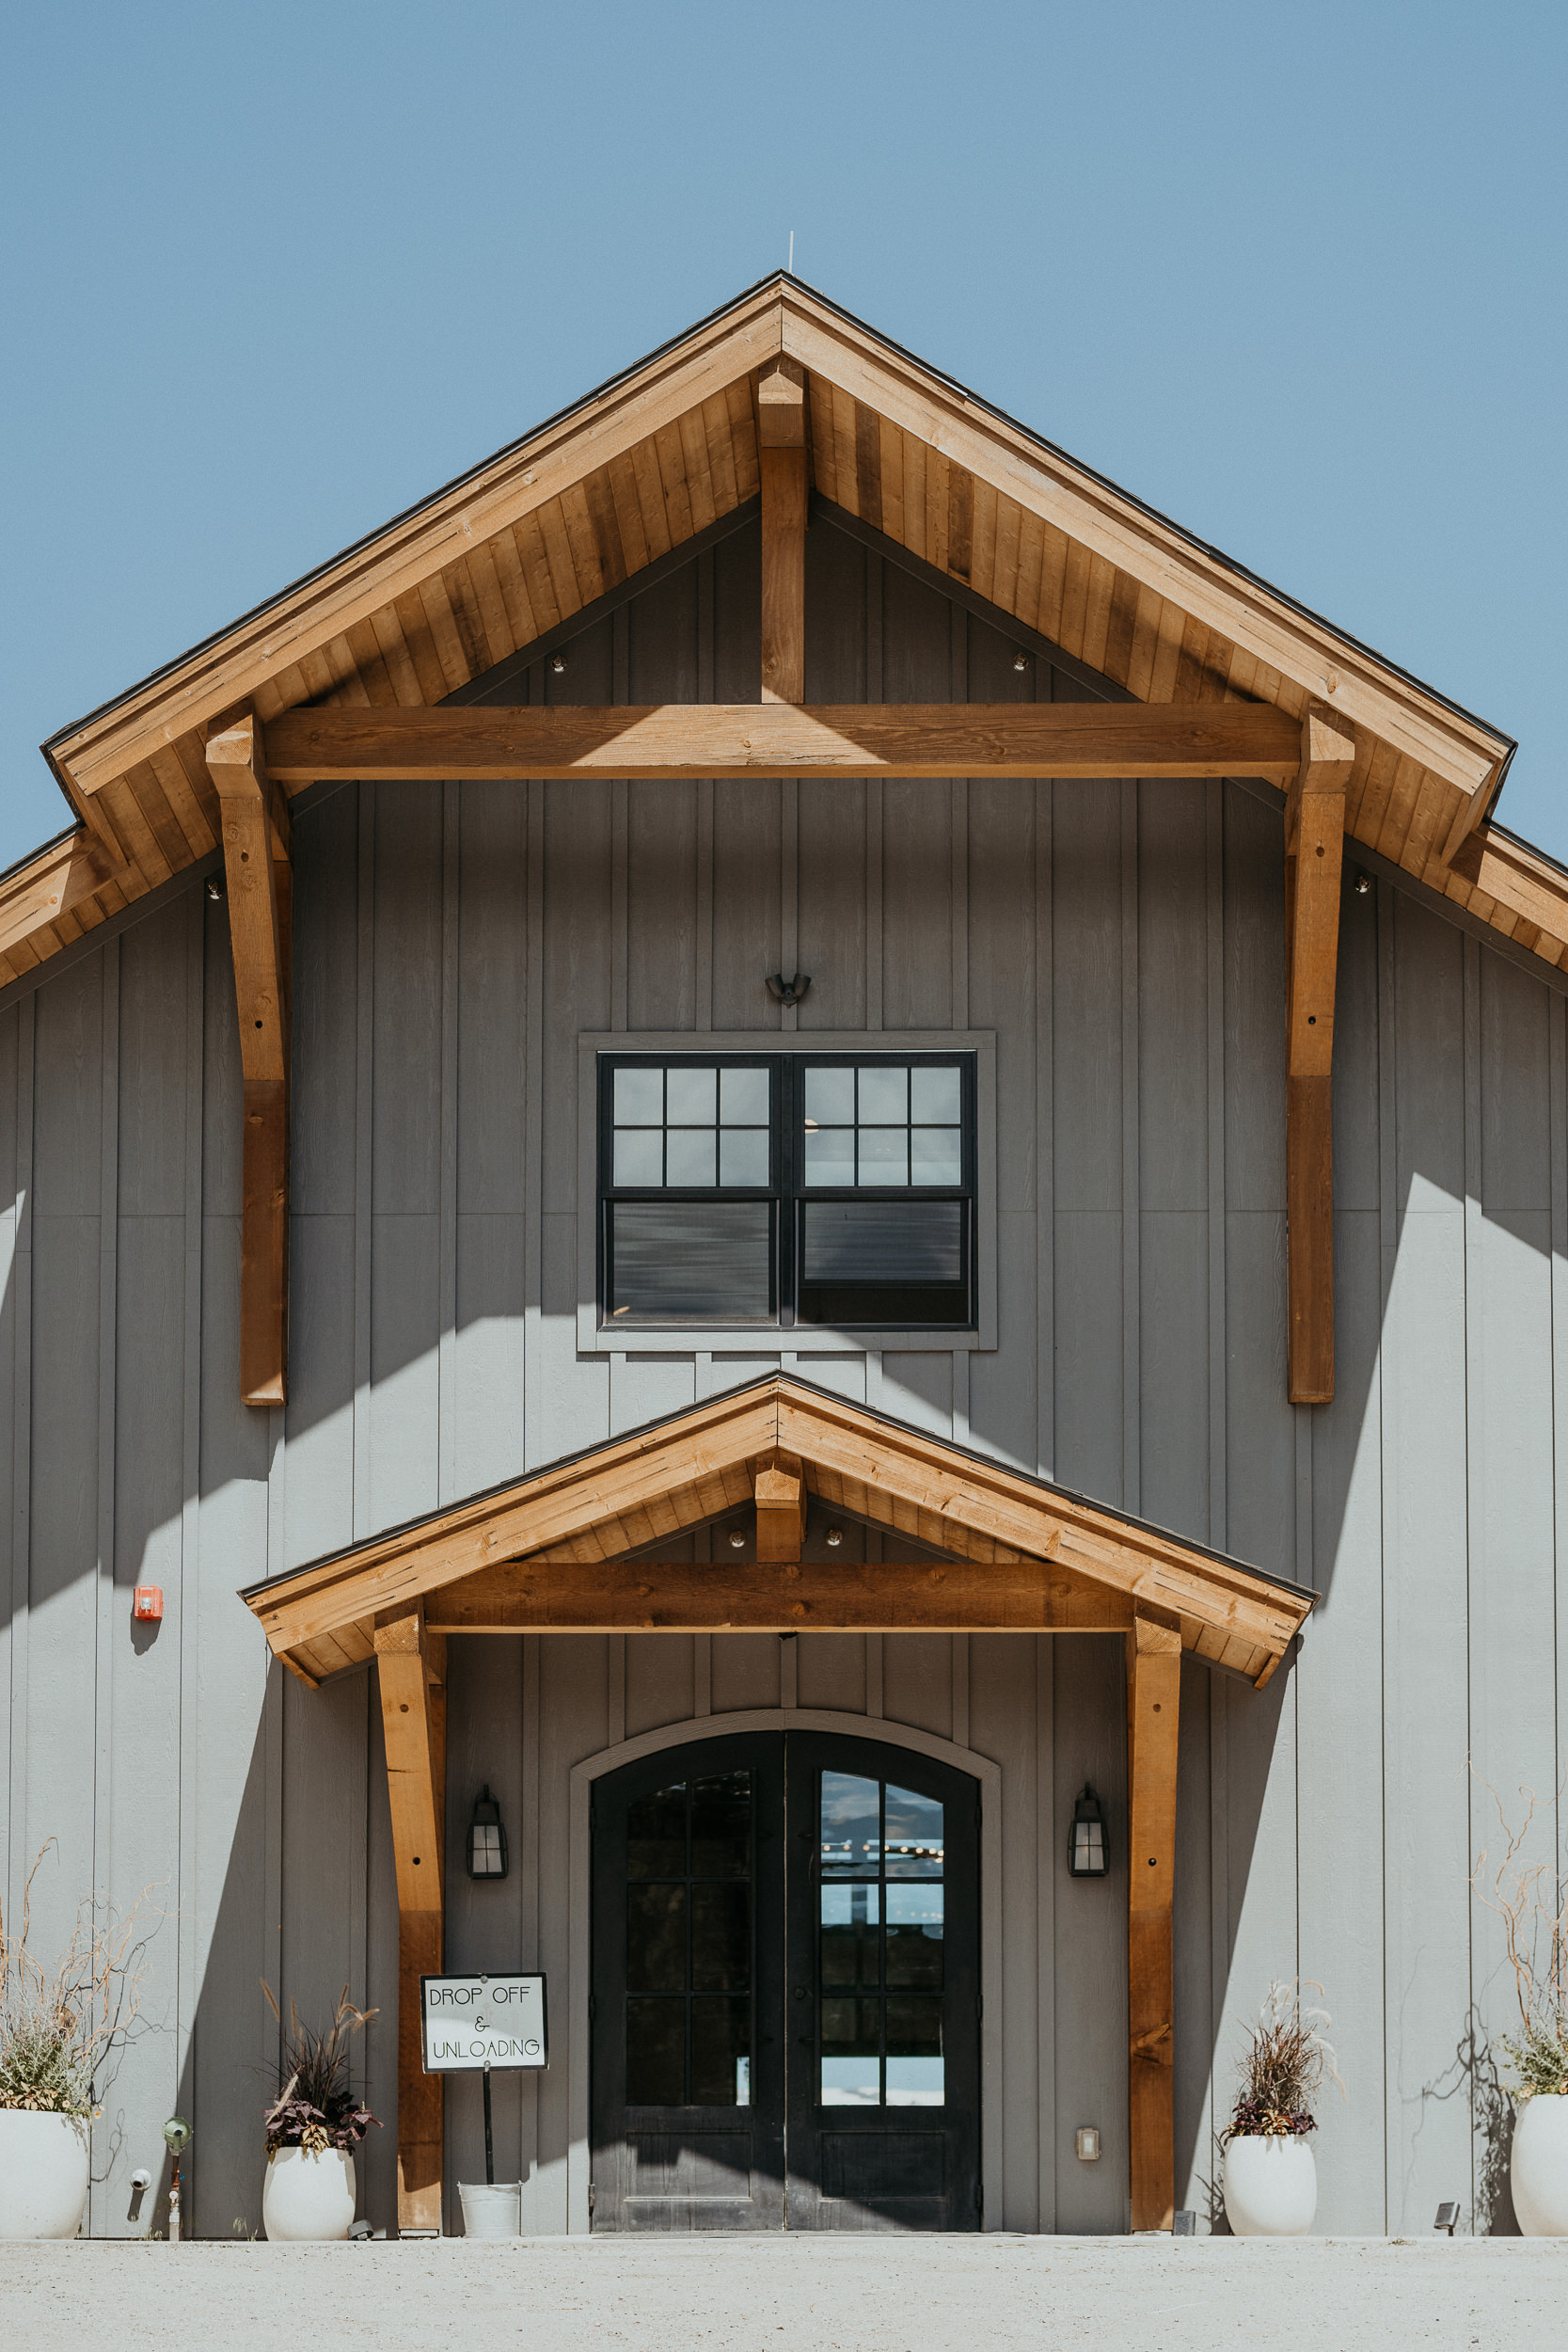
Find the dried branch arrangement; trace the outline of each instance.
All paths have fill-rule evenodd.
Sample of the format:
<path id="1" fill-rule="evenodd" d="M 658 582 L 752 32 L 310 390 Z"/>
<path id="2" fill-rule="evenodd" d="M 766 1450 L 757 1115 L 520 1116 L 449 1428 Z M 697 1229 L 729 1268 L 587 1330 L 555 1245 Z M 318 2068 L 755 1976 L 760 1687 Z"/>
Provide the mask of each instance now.
<path id="1" fill-rule="evenodd" d="M 1514 2093 L 1521 2103 L 1535 2094 L 1568 2095 L 1568 1892 L 1552 1858 L 1530 1862 L 1527 1855 L 1536 1844 L 1537 1798 L 1532 1788 L 1520 1787 L 1525 1817 L 1516 1830 L 1510 1827 L 1498 1792 L 1490 1783 L 1481 1781 L 1497 1814 L 1503 1852 L 1495 1864 L 1484 1848 L 1480 1854 L 1470 1882 L 1480 1902 L 1502 1921 L 1508 1958 L 1513 1973 L 1521 2025 L 1518 2034 L 1501 2037 L 1501 2045 L 1516 2075 Z"/>
<path id="2" fill-rule="evenodd" d="M 71 1934 L 52 1963 L 40 1960 L 30 1947 L 33 1882 L 55 1840 L 51 1837 L 38 1851 L 24 1884 L 20 1931 L 10 1930 L 0 1912 L 0 2108 L 65 2114 L 86 2122 L 98 2112 L 106 2071 L 135 2031 L 148 1966 L 148 1945 L 159 1916 L 150 1909 L 154 1888 L 149 1887 L 123 1912 L 99 1895 L 81 1899 Z"/>
<path id="3" fill-rule="evenodd" d="M 1301 2004 L 1303 1987 L 1321 1994 L 1323 1988 L 1312 1980 L 1299 1979 L 1272 1981 L 1257 2023 L 1245 2028 L 1248 2040 L 1240 2066 L 1240 2081 L 1231 2119 L 1224 2137 L 1305 2136 L 1317 2128 L 1311 2106 L 1325 2079 L 1332 2080 L 1345 2096 L 1334 2049 L 1325 2033 L 1333 2020 L 1324 2010 Z"/>
<path id="4" fill-rule="evenodd" d="M 361 2011 L 351 2003 L 345 1984 L 330 2027 L 323 2034 L 302 2025 L 293 1999 L 286 2026 L 277 2002 L 263 1979 L 262 1991 L 281 2031 L 277 2096 L 263 2112 L 268 2157 L 286 2147 L 299 2147 L 317 2154 L 330 2148 L 351 2150 L 377 2119 L 353 2097 L 350 2080 L 350 2045 L 354 2034 L 363 2029 L 379 2012 L 375 2010 Z"/>

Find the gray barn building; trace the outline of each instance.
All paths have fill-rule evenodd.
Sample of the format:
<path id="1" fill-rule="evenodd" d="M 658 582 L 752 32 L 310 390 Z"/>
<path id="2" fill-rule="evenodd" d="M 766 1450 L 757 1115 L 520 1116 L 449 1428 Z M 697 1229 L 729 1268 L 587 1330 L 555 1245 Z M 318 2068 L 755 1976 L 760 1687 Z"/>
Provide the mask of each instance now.
<path id="1" fill-rule="evenodd" d="M 267 1982 L 318 2015 L 347 1983 L 371 2026 L 360 2209 L 388 2230 L 459 2226 L 454 2183 L 483 2177 L 478 2086 L 420 2072 L 417 1979 L 436 1967 L 546 1972 L 551 2064 L 495 2082 L 498 2171 L 522 2177 L 524 2229 L 875 2226 L 1088 2233 L 1211 2222 L 1239 2026 L 1275 1977 L 1323 1980 L 1350 2096 L 1322 2114 L 1320 2227 L 1367 2233 L 1426 2229 L 1447 2197 L 1476 2231 L 1511 2229 L 1495 2041 L 1513 2012 L 1498 1931 L 1467 1883 L 1492 1800 L 1563 1785 L 1557 1440 L 1568 1405 L 1568 1134 L 1563 1003 L 1568 875 L 1492 821 L 1510 741 L 787 278 L 774 278 L 48 745 L 72 827 L 0 883 L 1 1518 L 11 1546 L 1 1653 L 8 1918 L 46 1837 L 34 1900 L 45 1936 L 87 1887 L 163 1889 L 144 2033 L 125 2055 L 97 2139 L 91 2232 L 132 2233 L 128 2182 L 175 2107 L 194 2119 L 190 2205 L 201 2236 L 259 2222 Z M 498 1800 L 511 1868 L 486 1883 L 462 1859 L 481 1788 Z M 1090 1789 L 1110 1867 L 1073 1875 L 1069 1833 Z"/>

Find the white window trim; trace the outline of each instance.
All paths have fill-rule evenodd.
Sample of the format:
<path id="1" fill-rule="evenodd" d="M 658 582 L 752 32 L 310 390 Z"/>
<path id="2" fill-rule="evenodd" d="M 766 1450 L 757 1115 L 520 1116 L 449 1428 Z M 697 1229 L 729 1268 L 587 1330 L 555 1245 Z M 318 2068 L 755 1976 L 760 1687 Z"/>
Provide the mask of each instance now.
<path id="1" fill-rule="evenodd" d="M 984 1031 L 680 1031 L 581 1032 L 578 1039 L 578 1343 L 579 1354 L 683 1356 L 704 1353 L 756 1356 L 992 1352 L 997 1346 L 995 1032 Z M 976 1328 L 923 1330 L 717 1323 L 669 1327 L 604 1328 L 599 1322 L 597 1289 L 597 1060 L 600 1054 L 705 1054 L 972 1053 L 975 1057 L 975 1216 L 978 1263 Z"/>

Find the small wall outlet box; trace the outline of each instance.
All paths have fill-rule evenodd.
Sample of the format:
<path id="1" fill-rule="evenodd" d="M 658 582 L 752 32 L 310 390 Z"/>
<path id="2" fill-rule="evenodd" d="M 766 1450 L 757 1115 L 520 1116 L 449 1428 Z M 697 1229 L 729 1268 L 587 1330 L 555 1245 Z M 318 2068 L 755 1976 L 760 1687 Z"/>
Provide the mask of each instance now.
<path id="1" fill-rule="evenodd" d="M 1079 2161 L 1086 2163 L 1097 2162 L 1101 2157 L 1101 2135 L 1096 2127 L 1082 2127 L 1077 2130 L 1075 2137 L 1076 2154 Z"/>
<path id="2" fill-rule="evenodd" d="M 151 1621 L 161 1620 L 164 1614 L 164 1597 L 162 1589 L 152 1585 L 136 1585 L 134 1595 L 133 1617 L 137 1620 Z"/>

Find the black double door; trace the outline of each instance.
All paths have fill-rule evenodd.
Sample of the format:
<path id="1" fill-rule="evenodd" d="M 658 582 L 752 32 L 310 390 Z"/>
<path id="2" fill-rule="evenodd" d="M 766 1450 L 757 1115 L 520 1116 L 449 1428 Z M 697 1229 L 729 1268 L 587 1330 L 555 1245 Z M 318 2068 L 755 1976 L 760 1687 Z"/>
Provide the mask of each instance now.
<path id="1" fill-rule="evenodd" d="M 594 2228 L 620 2230 L 968 2230 L 979 2227 L 978 1785 L 968 1776 L 883 1743 L 799 1732 L 707 1739 L 627 1767 L 597 1783 L 594 1804 L 592 2118 Z"/>

